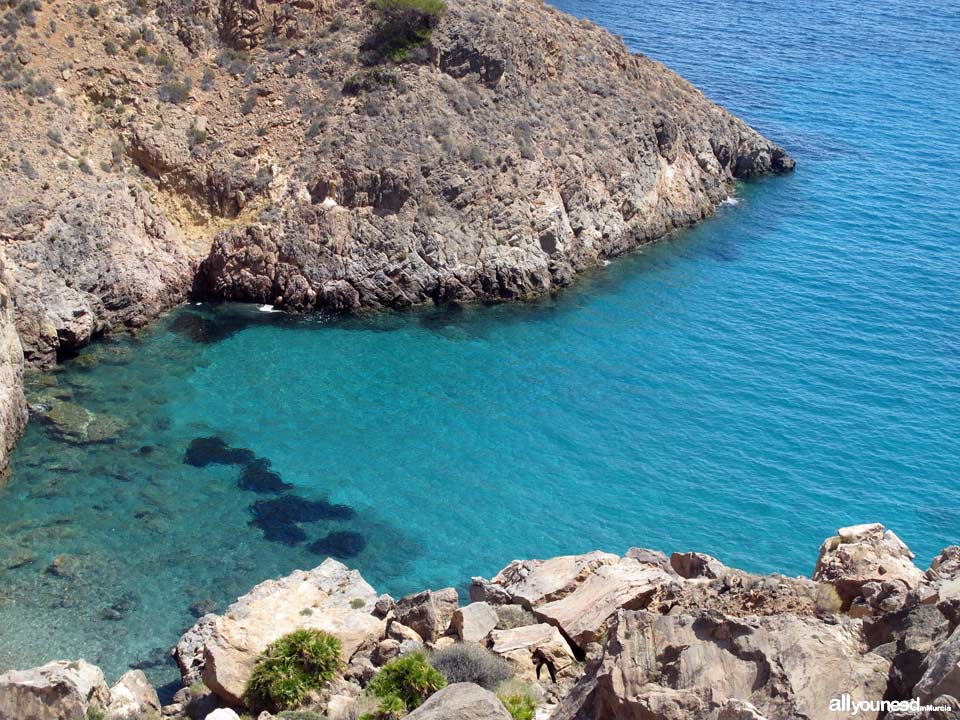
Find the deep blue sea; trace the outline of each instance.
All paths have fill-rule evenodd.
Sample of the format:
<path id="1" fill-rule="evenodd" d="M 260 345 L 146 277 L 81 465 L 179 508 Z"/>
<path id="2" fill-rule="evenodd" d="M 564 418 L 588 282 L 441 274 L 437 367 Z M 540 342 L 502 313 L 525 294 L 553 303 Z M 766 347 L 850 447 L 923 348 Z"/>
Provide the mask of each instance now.
<path id="1" fill-rule="evenodd" d="M 606 2 L 558 0 L 560 8 L 595 20 L 685 76 L 712 97 L 788 148 L 799 163 L 795 175 L 745 185 L 716 218 L 593 273 L 568 292 L 531 304 L 441 309 L 364 318 L 290 318 L 245 307 L 186 307 L 138 337 L 98 343 L 54 374 L 32 379 L 31 401 L 66 400 L 116 442 L 83 446 L 64 442 L 47 426 L 33 422 L 14 458 L 12 476 L 0 500 L 0 668 L 82 655 L 114 676 L 136 663 L 158 683 L 177 676 L 163 655 L 198 612 L 222 606 L 261 580 L 338 555 L 392 595 L 489 576 L 512 559 L 640 545 L 669 551 L 699 549 L 748 570 L 810 573 L 820 541 L 844 524 L 879 520 L 903 536 L 924 567 L 940 548 L 960 539 L 960 9 L 952 0 L 840 2 L 622 0 Z"/>

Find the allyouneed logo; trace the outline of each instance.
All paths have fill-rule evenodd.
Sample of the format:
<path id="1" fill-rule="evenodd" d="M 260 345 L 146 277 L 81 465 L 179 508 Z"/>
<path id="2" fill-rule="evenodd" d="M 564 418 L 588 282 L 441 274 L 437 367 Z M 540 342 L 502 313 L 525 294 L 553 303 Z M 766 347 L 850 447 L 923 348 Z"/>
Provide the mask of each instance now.
<path id="1" fill-rule="evenodd" d="M 899 701 L 875 700 L 854 700 L 850 695 L 845 693 L 841 697 L 830 699 L 829 710 L 833 712 L 845 713 L 856 716 L 861 713 L 875 715 L 880 712 L 946 712 L 956 709 L 950 705 L 921 705 L 919 699 Z"/>

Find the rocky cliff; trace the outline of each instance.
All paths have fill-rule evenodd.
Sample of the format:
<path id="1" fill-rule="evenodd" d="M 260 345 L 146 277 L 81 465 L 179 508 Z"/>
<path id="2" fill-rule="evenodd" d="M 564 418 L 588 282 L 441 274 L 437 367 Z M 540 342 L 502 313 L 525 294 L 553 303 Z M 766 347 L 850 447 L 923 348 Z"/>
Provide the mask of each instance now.
<path id="1" fill-rule="evenodd" d="M 341 641 L 343 662 L 337 675 L 306 696 L 303 718 L 398 717 L 372 714 L 371 678 L 397 658 L 423 652 L 451 683 L 407 717 L 440 720 L 505 720 L 511 717 L 501 702 L 528 697 L 525 717 L 559 720 L 829 720 L 854 717 L 899 720 L 959 720 L 960 704 L 960 547 L 948 547 L 923 572 L 913 562 L 913 554 L 893 533 L 877 523 L 844 528 L 824 543 L 812 578 L 755 575 L 728 567 L 696 551 L 671 555 L 633 547 L 623 556 L 605 552 L 513 562 L 491 579 L 473 578 L 465 605 L 455 589 L 427 590 L 396 600 L 376 593 L 359 573 L 330 558 L 313 570 L 261 583 L 219 615 L 205 615 L 182 638 L 173 652 L 185 685 L 161 712 L 171 718 L 235 719 L 250 697 L 243 694 L 261 654 L 273 641 L 295 630 L 323 630 Z M 139 675 L 129 673 L 110 691 L 98 670 L 80 661 L 0 675 L 0 709 L 20 707 L 19 720 L 73 718 L 103 707 L 110 718 L 157 717 L 157 697 Z"/>
<path id="2" fill-rule="evenodd" d="M 390 13 L 392 3 L 357 0 L 22 0 L 6 0 L 2 24 L 0 153 L 0 237 L 15 322 L 27 363 L 46 368 L 105 331 L 137 327 L 188 296 L 266 302 L 294 311 L 400 307 L 423 302 L 523 298 L 569 284 L 581 270 L 707 216 L 730 193 L 732 180 L 791 170 L 794 162 L 783 152 L 659 63 L 629 52 L 621 40 L 535 0 L 456 0 L 427 12 Z M 18 428 L 17 410 L 6 413 L 5 428 Z"/>

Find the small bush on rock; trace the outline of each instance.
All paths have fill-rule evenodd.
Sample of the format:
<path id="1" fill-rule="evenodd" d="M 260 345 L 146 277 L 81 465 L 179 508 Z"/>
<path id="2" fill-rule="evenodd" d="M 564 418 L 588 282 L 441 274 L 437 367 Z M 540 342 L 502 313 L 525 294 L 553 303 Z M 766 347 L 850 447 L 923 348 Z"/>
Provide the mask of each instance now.
<path id="1" fill-rule="evenodd" d="M 283 636 L 267 647 L 258 660 L 246 689 L 245 700 L 252 709 L 274 712 L 298 708 L 309 691 L 318 689 L 337 674 L 342 666 L 342 644 L 339 639 L 321 631 L 302 629 Z"/>
<path id="2" fill-rule="evenodd" d="M 412 50 L 426 44 L 430 41 L 433 29 L 448 7 L 443 0 L 375 0 L 376 7 L 380 14 L 380 22 L 367 44 L 367 48 L 396 62 L 405 61 Z"/>
<path id="3" fill-rule="evenodd" d="M 395 699 L 401 701 L 405 710 L 409 711 L 419 707 L 428 697 L 448 684 L 442 674 L 433 668 L 422 653 L 413 653 L 404 657 L 393 660 L 379 670 L 367 686 L 367 690 L 382 701 L 379 712 L 383 712 L 385 706 L 392 707 L 397 706 Z"/>
<path id="4" fill-rule="evenodd" d="M 499 685 L 513 676 L 513 669 L 509 662 L 476 643 L 459 643 L 433 653 L 430 658 L 430 662 L 445 678 L 449 684 L 466 682 L 473 683 L 492 691 Z"/>
<path id="5" fill-rule="evenodd" d="M 498 688 L 497 695 L 514 720 L 533 720 L 536 713 L 537 701 L 532 688 L 520 682 L 514 681 L 509 681 L 504 683 Z"/>

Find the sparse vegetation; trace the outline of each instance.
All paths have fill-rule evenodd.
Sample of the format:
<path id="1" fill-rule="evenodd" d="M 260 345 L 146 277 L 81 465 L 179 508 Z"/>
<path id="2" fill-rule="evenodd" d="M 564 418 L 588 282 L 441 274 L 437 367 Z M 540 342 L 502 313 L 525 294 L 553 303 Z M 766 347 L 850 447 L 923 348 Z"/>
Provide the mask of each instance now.
<path id="1" fill-rule="evenodd" d="M 474 683 L 492 691 L 503 682 L 513 677 L 513 669 L 509 662 L 476 643 L 458 643 L 435 652 L 430 657 L 430 664 L 441 673 L 449 684 L 464 682 Z"/>
<path id="2" fill-rule="evenodd" d="M 339 639 L 321 631 L 301 629 L 284 636 L 273 643 L 261 654 L 246 688 L 245 700 L 252 709 L 274 712 L 298 708 L 307 694 L 313 690 L 317 690 L 326 682 L 335 677 L 342 667 L 342 645 Z"/>
<path id="3" fill-rule="evenodd" d="M 448 8 L 443 0 L 375 0 L 375 4 L 380 16 L 380 21 L 366 44 L 365 49 L 385 58 L 398 62 L 407 60 L 413 49 L 429 44 L 432 34 L 432 30 Z"/>
<path id="4" fill-rule="evenodd" d="M 343 87 L 343 92 L 352 95 L 356 95 L 362 92 L 370 92 L 386 85 L 396 85 L 398 81 L 398 77 L 394 72 L 380 68 L 375 68 L 367 71 L 352 74 L 345 81 Z"/>
<path id="5" fill-rule="evenodd" d="M 497 691 L 497 695 L 514 720 L 533 720 L 536 712 L 537 702 L 533 690 L 529 686 L 517 681 L 509 681 L 502 684 Z"/>
<path id="6" fill-rule="evenodd" d="M 176 104 L 181 104 L 187 101 L 192 87 L 192 81 L 188 78 L 185 80 L 169 80 L 162 83 L 158 88 L 158 96 L 161 101 Z"/>

